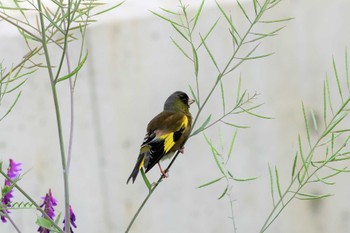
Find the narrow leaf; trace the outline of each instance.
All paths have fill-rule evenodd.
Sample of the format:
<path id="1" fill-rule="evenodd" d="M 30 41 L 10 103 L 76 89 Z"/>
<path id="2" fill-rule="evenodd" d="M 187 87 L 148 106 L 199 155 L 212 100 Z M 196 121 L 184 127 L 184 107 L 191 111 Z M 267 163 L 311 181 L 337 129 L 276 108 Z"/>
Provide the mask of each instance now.
<path id="1" fill-rule="evenodd" d="M 229 24 L 232 30 L 232 34 L 236 33 L 239 38 L 241 38 L 238 32 L 233 24 L 231 19 L 228 16 L 220 5 L 217 1 L 215 1 L 217 6 L 225 18 L 226 20 Z"/>
<path id="2" fill-rule="evenodd" d="M 0 118 L 0 122 L 10 113 L 16 104 L 21 94 L 21 91 L 20 91 L 17 96 L 15 100 L 5 114 Z"/>
<path id="3" fill-rule="evenodd" d="M 144 182 L 149 191 L 151 191 L 152 187 L 151 184 L 148 179 L 142 167 L 140 170 L 140 171 Z"/>
<path id="4" fill-rule="evenodd" d="M 273 177 L 270 165 L 268 164 L 269 173 L 270 181 L 270 189 L 273 205 L 274 206 L 275 206 L 274 191 L 274 184 Z"/>
<path id="5" fill-rule="evenodd" d="M 309 131 L 309 127 L 307 118 L 304 105 L 302 101 L 302 108 L 304 120 L 305 127 L 307 136 L 308 143 L 310 148 L 312 147 L 311 144 L 310 134 Z"/>
<path id="6" fill-rule="evenodd" d="M 212 154 L 217 165 L 217 166 L 222 174 L 223 176 L 227 176 L 226 175 L 223 168 L 222 168 L 221 164 L 218 159 L 217 155 L 218 153 L 217 151 L 212 144 L 212 142 L 208 139 L 206 135 L 204 134 L 205 139 L 209 146 L 210 146 L 212 153 Z"/>
<path id="7" fill-rule="evenodd" d="M 233 148 L 236 138 L 238 131 L 237 129 L 236 129 L 231 141 L 229 149 L 226 163 L 228 162 L 231 156 Z"/>
<path id="8" fill-rule="evenodd" d="M 188 37 L 187 39 L 187 37 L 176 25 L 172 23 L 173 24 L 171 24 L 176 31 L 188 42 L 191 43 L 191 41 L 190 41 Z"/>
<path id="9" fill-rule="evenodd" d="M 191 86 L 190 84 L 189 87 L 192 95 L 194 99 L 196 104 L 197 104 L 197 105 L 199 109 L 199 103 L 198 105 L 199 102 L 197 97 L 192 87 Z"/>
<path id="10" fill-rule="evenodd" d="M 202 0 L 202 2 L 197 12 L 192 20 L 194 19 L 194 23 L 193 24 L 192 29 L 191 31 L 193 32 L 196 26 L 200 15 L 204 5 L 205 1 L 206 0 Z"/>
<path id="11" fill-rule="evenodd" d="M 199 186 L 196 188 L 202 188 L 213 184 L 219 181 L 225 177 L 223 175 L 222 177 L 215 179 L 209 182 Z"/>
<path id="12" fill-rule="evenodd" d="M 82 68 L 84 64 L 87 59 L 88 55 L 88 54 L 87 52 L 85 56 L 82 60 L 74 70 L 70 73 L 62 77 L 57 79 L 56 83 L 63 81 L 70 78 L 79 72 L 81 68 Z"/>
<path id="13" fill-rule="evenodd" d="M 316 200 L 332 196 L 334 195 L 329 194 L 319 195 L 309 194 L 301 193 L 297 193 L 298 196 L 297 197 L 298 199 L 303 200 Z"/>
<path id="14" fill-rule="evenodd" d="M 275 20 L 270 20 L 260 21 L 260 23 L 268 23 L 266 24 L 273 23 L 284 22 L 289 21 L 295 19 L 293 17 L 291 18 L 287 18 Z"/>
<path id="15" fill-rule="evenodd" d="M 349 94 L 350 92 L 350 80 L 349 76 L 348 61 L 348 54 L 347 50 L 348 51 L 346 47 L 345 52 L 345 65 L 346 77 L 346 81 Z"/>
<path id="16" fill-rule="evenodd" d="M 343 104 L 343 101 L 344 103 L 343 96 L 341 86 L 337 70 L 335 61 L 334 56 L 332 60 L 333 64 L 333 67 L 334 73 L 336 80 L 339 94 L 341 98 Z"/>
<path id="17" fill-rule="evenodd" d="M 277 166 L 275 166 L 275 170 L 276 184 L 278 192 L 280 199 L 282 202 L 283 205 L 283 198 L 280 185 L 279 176 L 278 170 Z"/>
<path id="18" fill-rule="evenodd" d="M 192 133 L 191 136 L 193 136 L 203 131 L 210 121 L 211 117 L 211 113 L 207 118 L 197 130 L 194 130 L 196 131 Z"/>
<path id="19" fill-rule="evenodd" d="M 294 158 L 292 169 L 292 175 L 291 176 L 293 180 L 295 174 L 297 161 L 298 153 L 297 151 L 296 154 Z"/>
<path id="20" fill-rule="evenodd" d="M 224 123 L 225 124 L 236 128 L 240 128 L 245 129 L 246 128 L 250 128 L 250 126 L 243 125 L 239 125 L 231 123 L 221 120 L 220 122 Z"/>
<path id="21" fill-rule="evenodd" d="M 151 13 L 170 23 L 176 25 L 180 27 L 184 27 L 184 26 L 170 19 L 165 17 L 165 16 L 159 14 L 153 11 L 150 11 Z"/>
<path id="22" fill-rule="evenodd" d="M 180 45 L 172 38 L 171 39 L 172 41 L 177 48 L 181 51 L 184 56 L 193 62 L 192 58 L 188 55 Z"/>
<path id="23" fill-rule="evenodd" d="M 253 0 L 254 10 L 256 16 L 257 14 L 257 0 Z"/>
<path id="24" fill-rule="evenodd" d="M 203 38 L 203 41 L 207 41 L 206 40 L 209 36 L 216 26 L 220 19 L 219 17 L 214 23 L 206 34 Z M 202 41 L 196 49 L 197 51 L 203 44 L 203 43 Z"/>
<path id="25" fill-rule="evenodd" d="M 236 0 L 236 1 L 242 12 L 245 16 L 247 20 L 248 20 L 251 25 L 252 23 L 248 15 L 245 10 L 241 4 L 238 0 Z"/>
<path id="26" fill-rule="evenodd" d="M 311 110 L 311 115 L 313 123 L 314 128 L 317 133 L 318 130 L 318 124 L 316 119 L 315 114 L 313 110 Z"/>
<path id="27" fill-rule="evenodd" d="M 221 195 L 220 196 L 219 198 L 218 196 L 218 200 L 222 199 L 227 192 L 228 190 L 228 184 L 225 189 Z"/>
<path id="28" fill-rule="evenodd" d="M 102 14 L 103 14 L 117 8 L 118 7 L 125 3 L 125 2 L 127 0 L 123 1 L 115 5 L 104 10 L 98 12 L 93 15 L 96 16 Z"/>
<path id="29" fill-rule="evenodd" d="M 206 44 L 204 39 L 200 34 L 201 42 L 202 40 L 201 44 L 203 44 L 206 50 L 214 65 L 219 73 L 221 73 L 221 72 L 218 66 L 216 61 L 213 56 L 210 50 Z"/>
<path id="30" fill-rule="evenodd" d="M 252 181 L 258 179 L 258 177 L 252 177 L 242 178 L 232 177 L 232 179 L 239 182 L 243 182 Z"/>

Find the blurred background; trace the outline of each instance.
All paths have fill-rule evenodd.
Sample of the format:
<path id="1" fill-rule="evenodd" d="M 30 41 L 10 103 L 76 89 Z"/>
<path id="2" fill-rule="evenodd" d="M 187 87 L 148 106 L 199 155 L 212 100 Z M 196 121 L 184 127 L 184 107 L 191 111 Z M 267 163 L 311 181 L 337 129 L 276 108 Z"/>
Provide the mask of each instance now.
<path id="1" fill-rule="evenodd" d="M 148 192 L 140 175 L 134 184 L 126 185 L 126 180 L 135 164 L 148 121 L 162 110 L 165 99 L 175 90 L 183 90 L 190 94 L 189 86 L 195 84 L 193 67 L 171 41 L 170 37 L 182 41 L 172 26 L 163 20 L 152 14 L 149 10 L 159 11 L 159 7 L 178 11 L 178 3 L 174 1 L 143 1 L 129 0 L 119 8 L 98 18 L 98 22 L 89 27 L 86 37 L 86 46 L 90 56 L 80 74 L 75 91 L 75 122 L 73 152 L 70 176 L 71 202 L 77 218 L 77 232 L 124 232 L 129 222 Z M 258 177 L 255 181 L 233 183 L 232 191 L 234 217 L 238 232 L 251 233 L 259 231 L 272 208 L 269 180 L 268 166 L 279 166 L 281 187 L 285 188 L 289 182 L 293 158 L 298 147 L 298 133 L 304 134 L 304 123 L 301 105 L 302 101 L 307 109 L 313 109 L 317 117 L 323 118 L 323 81 L 326 76 L 333 77 L 332 56 L 337 63 L 339 75 L 345 77 L 344 54 L 350 40 L 349 21 L 350 2 L 346 0 L 285 0 L 266 15 L 266 19 L 296 18 L 279 26 L 287 25 L 278 36 L 263 40 L 256 54 L 276 53 L 270 57 L 245 62 L 238 70 L 226 77 L 225 84 L 227 98 L 235 98 L 239 76 L 242 76 L 242 88 L 252 94 L 258 93 L 255 104 L 264 103 L 256 112 L 274 118 L 270 120 L 243 115 L 231 119 L 237 124 L 250 125 L 249 129 L 239 129 L 228 168 L 237 178 Z M 168 178 L 161 183 L 148 202 L 130 232 L 209 232 L 234 232 L 228 198 L 217 200 L 225 188 L 225 182 L 220 182 L 202 189 L 197 187 L 220 176 L 209 147 L 201 133 L 187 141 L 185 154 L 179 156 L 171 170 Z M 47 70 L 39 70 L 31 76 L 22 88 L 22 95 L 10 115 L 0 122 L 0 158 L 7 167 L 9 157 L 22 164 L 23 171 L 29 171 L 18 184 L 39 202 L 50 187 L 58 202 L 57 211 L 63 211 L 63 184 L 55 115 Z M 350 211 L 348 175 L 342 174 L 332 180 L 337 184 L 332 186 L 318 185 L 307 188 L 308 192 L 316 194 L 330 193 L 335 196 L 312 202 L 294 200 L 267 231 L 273 233 L 305 232 L 310 233 L 350 232 Z M 233 50 L 227 26 L 214 1 L 207 0 L 197 30 L 206 32 L 220 15 L 220 21 L 208 44 L 223 65 Z M 0 39 L 0 59 L 9 65 L 18 63 L 26 52 L 26 47 L 18 33 L 11 25 L 1 22 Z M 200 73 L 201 93 L 207 94 L 216 77 L 214 67 L 203 50 L 200 55 Z M 219 145 L 219 132 L 224 143 L 224 152 L 228 151 L 235 129 L 219 123 L 207 131 L 206 135 Z M 13 210 L 11 215 L 23 232 L 36 232 L 35 217 L 32 210 Z M 59 90 L 65 137 L 68 145 L 69 127 L 69 106 L 68 83 L 61 83 Z M 202 123 L 209 114 L 219 115 L 221 111 L 220 93 L 216 92 L 200 119 Z M 240 10 L 234 1 L 220 1 L 225 10 L 234 16 Z M 148 172 L 150 181 L 158 179 L 160 171 L 156 168 Z M 0 232 L 15 232 L 11 224 L 0 224 Z M 200 1 L 190 2 L 189 11 L 193 12 L 200 6 Z M 248 22 L 241 15 L 235 23 L 243 28 Z M 252 9 L 252 1 L 240 1 L 246 9 Z M 14 201 L 26 200 L 16 190 Z M 73 43 L 70 47 L 72 56 L 78 51 Z M 194 116 L 198 110 L 193 104 L 191 111 Z M 4 102 L 2 108 L 7 109 L 11 102 Z M 314 139 L 318 136 L 315 130 L 310 133 Z M 344 167 L 350 165 L 344 161 Z"/>

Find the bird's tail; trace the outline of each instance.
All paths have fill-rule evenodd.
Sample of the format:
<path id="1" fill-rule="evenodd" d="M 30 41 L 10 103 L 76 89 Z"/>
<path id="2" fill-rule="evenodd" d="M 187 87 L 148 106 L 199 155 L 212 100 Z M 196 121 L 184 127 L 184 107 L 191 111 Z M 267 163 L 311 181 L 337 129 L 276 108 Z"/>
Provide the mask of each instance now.
<path id="1" fill-rule="evenodd" d="M 135 181 L 138 174 L 141 166 L 142 166 L 141 164 L 143 163 L 144 157 L 140 155 L 138 158 L 138 159 L 134 168 L 126 182 L 128 185 L 128 183 L 132 177 L 132 183 L 134 183 L 134 181 Z"/>

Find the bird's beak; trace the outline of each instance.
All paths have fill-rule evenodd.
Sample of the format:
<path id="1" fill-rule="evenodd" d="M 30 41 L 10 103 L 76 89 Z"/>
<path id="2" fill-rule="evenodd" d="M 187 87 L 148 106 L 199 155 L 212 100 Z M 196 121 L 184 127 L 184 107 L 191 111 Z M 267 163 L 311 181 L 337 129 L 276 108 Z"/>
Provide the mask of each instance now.
<path id="1" fill-rule="evenodd" d="M 194 99 L 190 99 L 190 97 L 188 100 L 188 104 L 189 106 L 196 101 Z"/>

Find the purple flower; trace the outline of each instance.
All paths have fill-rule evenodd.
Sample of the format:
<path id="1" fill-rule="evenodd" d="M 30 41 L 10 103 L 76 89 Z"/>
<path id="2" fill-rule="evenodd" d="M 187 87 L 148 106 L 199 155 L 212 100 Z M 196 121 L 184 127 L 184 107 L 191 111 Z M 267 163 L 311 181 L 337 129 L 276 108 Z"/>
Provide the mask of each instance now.
<path id="1" fill-rule="evenodd" d="M 70 207 L 70 224 L 75 228 L 77 228 L 75 221 L 76 221 L 76 217 L 71 206 Z M 71 226 L 70 227 L 70 232 L 73 233 L 74 233 L 74 232 Z M 65 224 L 65 218 L 63 221 L 63 224 Z M 65 232 L 65 225 L 63 229 Z"/>
<path id="2" fill-rule="evenodd" d="M 57 200 L 54 198 L 52 194 L 51 189 L 49 189 L 49 192 L 45 195 L 47 196 L 43 197 L 42 196 L 43 202 L 40 206 L 49 217 L 53 220 L 54 220 L 55 214 L 54 206 L 57 206 Z M 50 231 L 50 230 L 45 228 L 41 226 L 38 228 L 38 232 L 43 233 L 49 233 Z M 44 217 L 46 216 L 41 216 Z"/>
<path id="3" fill-rule="evenodd" d="M 16 180 L 19 176 L 22 169 L 20 168 L 21 164 L 22 163 L 17 163 L 10 159 L 9 162 L 9 166 L 7 172 L 8 177 L 13 181 Z M 11 207 L 11 200 L 13 197 L 13 191 L 12 189 L 6 193 L 1 201 L 1 204 L 5 207 Z M 5 188 L 7 187 L 11 187 L 11 183 L 9 180 L 5 180 Z M 3 223 L 7 222 L 6 217 L 2 215 L 1 218 L 1 219 Z M 6 211 L 7 213 L 11 213 L 10 212 L 9 210 L 3 210 Z"/>

